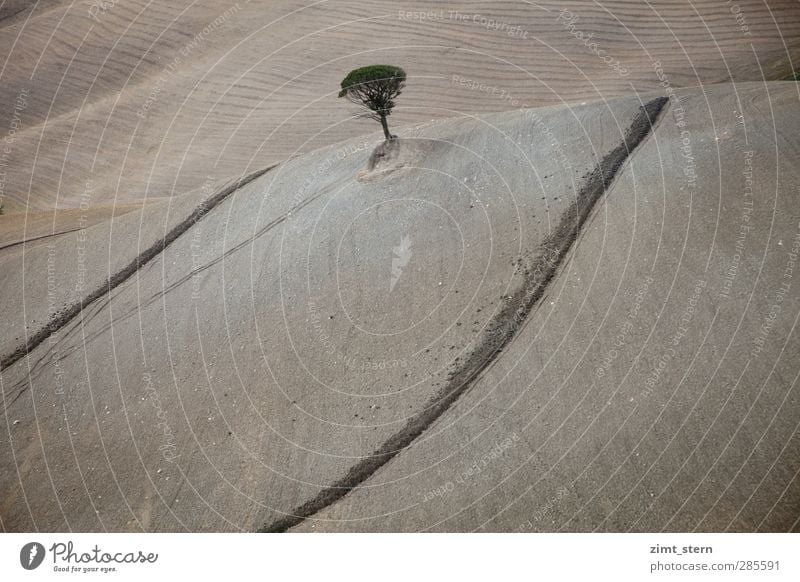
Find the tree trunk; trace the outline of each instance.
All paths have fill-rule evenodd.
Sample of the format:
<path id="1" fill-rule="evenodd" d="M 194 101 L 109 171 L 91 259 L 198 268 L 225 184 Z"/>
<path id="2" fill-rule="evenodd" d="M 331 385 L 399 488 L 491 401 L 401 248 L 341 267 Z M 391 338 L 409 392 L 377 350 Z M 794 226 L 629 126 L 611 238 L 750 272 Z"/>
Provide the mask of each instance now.
<path id="1" fill-rule="evenodd" d="M 391 140 L 392 136 L 389 131 L 386 117 L 387 116 L 383 113 L 380 114 L 380 119 L 386 140 Z"/>

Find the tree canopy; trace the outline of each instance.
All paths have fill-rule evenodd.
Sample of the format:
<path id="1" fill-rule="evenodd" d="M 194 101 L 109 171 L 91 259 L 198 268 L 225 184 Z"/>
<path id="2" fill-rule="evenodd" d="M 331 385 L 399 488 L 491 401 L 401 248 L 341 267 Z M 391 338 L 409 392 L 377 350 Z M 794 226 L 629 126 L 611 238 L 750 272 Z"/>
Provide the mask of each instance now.
<path id="1" fill-rule="evenodd" d="M 370 111 L 366 116 L 381 122 L 386 139 L 393 139 L 388 130 L 386 119 L 395 105 L 394 100 L 401 92 L 405 85 L 406 73 L 402 68 L 389 65 L 372 65 L 353 70 L 342 80 L 339 97 L 346 97 L 352 102 L 365 107 Z"/>

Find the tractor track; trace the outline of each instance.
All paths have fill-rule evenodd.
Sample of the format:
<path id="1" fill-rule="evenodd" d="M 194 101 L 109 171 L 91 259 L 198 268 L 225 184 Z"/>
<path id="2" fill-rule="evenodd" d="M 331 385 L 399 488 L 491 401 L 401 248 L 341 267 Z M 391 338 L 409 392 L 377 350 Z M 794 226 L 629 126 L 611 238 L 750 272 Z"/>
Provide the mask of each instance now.
<path id="1" fill-rule="evenodd" d="M 345 476 L 323 489 L 313 498 L 293 510 L 290 514 L 260 528 L 259 532 L 270 533 L 285 532 L 317 513 L 340 500 L 368 479 L 398 454 L 412 445 L 415 440 L 437 420 L 467 391 L 513 339 L 527 317 L 544 294 L 596 204 L 610 188 L 620 169 L 635 150 L 651 132 L 669 100 L 665 97 L 658 97 L 641 106 L 619 145 L 606 155 L 595 168 L 583 176 L 584 184 L 569 207 L 564 211 L 557 226 L 541 245 L 533 259 L 523 271 L 524 282 L 507 301 L 484 332 L 474 350 L 452 370 L 445 386 L 400 430 L 383 443 L 376 451 L 351 467 Z"/>
<path id="2" fill-rule="evenodd" d="M 197 206 L 191 214 L 176 225 L 163 237 L 145 250 L 119 271 L 108 279 L 106 283 L 78 301 L 62 309 L 44 326 L 27 339 L 25 343 L 0 359 L 0 372 L 8 368 L 24 357 L 80 315 L 84 309 L 128 280 L 144 266 L 158 256 L 169 246 L 233 193 L 276 167 L 276 164 L 251 173 L 229 184 Z"/>

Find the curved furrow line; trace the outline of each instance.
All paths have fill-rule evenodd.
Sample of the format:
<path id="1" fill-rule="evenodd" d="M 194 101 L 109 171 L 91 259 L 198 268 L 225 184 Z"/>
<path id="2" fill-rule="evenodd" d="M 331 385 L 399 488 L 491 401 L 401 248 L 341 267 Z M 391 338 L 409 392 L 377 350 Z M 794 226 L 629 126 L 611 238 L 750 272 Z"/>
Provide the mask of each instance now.
<path id="1" fill-rule="evenodd" d="M 163 237 L 137 256 L 126 266 L 108 279 L 106 283 L 79 301 L 63 309 L 48 323 L 14 351 L 0 359 L 0 372 L 6 369 L 28 354 L 54 334 L 73 320 L 87 307 L 129 279 L 148 263 L 160 254 L 171 244 L 235 191 L 263 175 L 275 167 L 274 165 L 250 174 L 233 182 L 203 202 L 187 217 L 175 226 Z"/>
<path id="2" fill-rule="evenodd" d="M 584 176 L 584 184 L 569 207 L 564 211 L 556 228 L 543 242 L 535 259 L 524 272 L 524 283 L 509 299 L 482 335 L 475 349 L 451 372 L 446 385 L 419 413 L 408 421 L 405 427 L 385 441 L 375 452 L 352 467 L 345 476 L 323 490 L 315 497 L 276 522 L 264 526 L 258 531 L 267 533 L 284 532 L 339 500 L 365 481 L 398 454 L 413 444 L 415 440 L 448 410 L 474 383 L 513 339 L 527 317 L 542 297 L 576 239 L 596 203 L 610 187 L 623 164 L 649 134 L 668 101 L 667 97 L 659 97 L 643 105 L 627 130 L 621 143 L 604 157 L 594 169 Z"/>

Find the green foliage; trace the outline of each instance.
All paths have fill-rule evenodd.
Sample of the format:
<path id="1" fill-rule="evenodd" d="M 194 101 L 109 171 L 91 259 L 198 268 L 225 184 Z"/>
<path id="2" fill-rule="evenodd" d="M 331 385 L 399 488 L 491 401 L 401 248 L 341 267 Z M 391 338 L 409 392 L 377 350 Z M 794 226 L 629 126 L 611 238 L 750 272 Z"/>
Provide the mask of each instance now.
<path id="1" fill-rule="evenodd" d="M 347 95 L 350 90 L 357 89 L 364 85 L 383 88 L 396 89 L 398 96 L 402 86 L 406 79 L 406 73 L 402 68 L 389 65 L 370 65 L 372 66 L 361 67 L 350 72 L 341 83 L 341 90 L 338 97 L 343 97 Z"/>
<path id="2" fill-rule="evenodd" d="M 389 65 L 372 65 L 353 70 L 342 80 L 339 97 L 346 97 L 352 102 L 365 107 L 369 111 L 364 115 L 381 122 L 387 140 L 392 138 L 388 130 L 386 119 L 395 105 L 394 101 L 400 94 L 405 85 L 406 73 L 402 68 Z"/>

